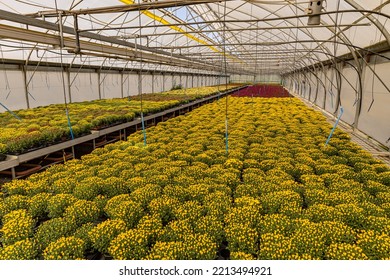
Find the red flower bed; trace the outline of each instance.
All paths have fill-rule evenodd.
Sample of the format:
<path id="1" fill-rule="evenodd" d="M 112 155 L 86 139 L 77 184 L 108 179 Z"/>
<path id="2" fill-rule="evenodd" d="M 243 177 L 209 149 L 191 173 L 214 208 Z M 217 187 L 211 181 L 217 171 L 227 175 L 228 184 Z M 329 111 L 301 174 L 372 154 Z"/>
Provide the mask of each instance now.
<path id="1" fill-rule="evenodd" d="M 240 97 L 261 97 L 265 98 L 276 97 L 291 97 L 287 90 L 282 87 L 283 86 L 277 85 L 254 85 L 246 88 L 237 92 L 231 96 Z"/>

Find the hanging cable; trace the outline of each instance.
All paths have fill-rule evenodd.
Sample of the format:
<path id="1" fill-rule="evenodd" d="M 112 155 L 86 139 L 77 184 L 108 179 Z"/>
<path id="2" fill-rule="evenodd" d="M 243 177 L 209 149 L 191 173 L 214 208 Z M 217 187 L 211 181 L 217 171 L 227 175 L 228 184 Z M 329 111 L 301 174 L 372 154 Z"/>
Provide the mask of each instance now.
<path id="1" fill-rule="evenodd" d="M 9 82 L 6 67 L 4 70 L 4 77 L 6 85 L 5 86 L 5 90 L 7 93 L 6 97 L 6 101 L 11 93 L 11 90 Z M 3 107 L 14 116 L 18 119 L 21 120 L 19 116 L 18 116 L 4 105 L 1 102 L 0 105 Z M 4 56 L 2 47 L 0 45 L 1 59 L 4 66 Z"/>
<path id="2" fill-rule="evenodd" d="M 42 57 L 40 57 L 40 59 L 34 70 L 27 83 L 26 82 L 26 87 L 27 89 L 30 83 L 31 83 L 38 68 L 42 61 L 42 60 L 45 56 L 46 52 L 50 52 L 50 50 L 48 49 L 44 49 L 43 51 Z M 34 50 L 37 50 L 37 48 L 39 44 L 37 43 L 35 43 L 30 51 L 27 59 L 26 60 L 26 67 L 28 64 L 28 62 Z M 74 8 L 84 0 L 80 0 L 78 3 L 74 4 L 74 0 L 72 3 L 70 9 L 71 10 Z M 58 13 L 58 11 L 57 2 L 55 2 L 55 8 L 57 15 Z M 29 96 L 30 96 L 35 100 L 34 96 L 29 92 L 27 92 Z M 62 47 L 60 51 L 61 52 L 60 56 L 62 57 L 60 59 L 62 60 L 63 53 L 62 52 Z M 61 29 L 62 27 L 62 23 L 61 21 L 60 28 Z M 50 32 L 48 31 L 44 32 L 47 34 Z M 58 23 L 58 19 L 57 17 L 57 22 L 55 22 L 56 24 Z M 22 43 L 22 47 L 24 44 L 25 43 Z M 44 8 L 44 6 L 40 6 L 43 8 Z M 30 5 L 31 5 L 31 3 L 27 4 Z M 64 33 L 62 32 L 61 32 L 62 34 Z"/>
<path id="3" fill-rule="evenodd" d="M 223 91 L 222 85 L 223 87 L 223 80 L 222 82 L 223 76 L 223 59 L 222 57 L 221 62 L 220 69 L 218 77 L 218 101 L 219 101 Z M 220 36 L 215 38 L 218 43 L 222 45 L 223 41 L 222 42 L 223 38 L 219 35 Z M 220 13 L 220 5 L 217 5 L 217 10 L 219 16 Z M 226 23 L 220 23 L 223 25 Z M 223 26 L 222 29 L 223 31 Z M 222 35 L 223 37 L 223 34 Z"/>
<path id="4" fill-rule="evenodd" d="M 186 102 L 190 102 L 191 98 L 191 96 L 188 96 L 187 93 L 187 87 L 188 79 L 188 75 L 186 75 L 186 84 L 184 86 L 184 95 L 186 99 Z M 188 9 L 185 6 L 184 8 L 186 11 L 186 21 L 188 22 L 190 21 L 190 17 Z M 186 36 L 186 44 L 189 45 L 189 38 L 190 37 Z M 190 52 L 190 50 L 187 51 Z"/>
<path id="5" fill-rule="evenodd" d="M 55 6 L 58 17 L 60 36 L 60 63 L 62 71 L 61 71 L 63 90 L 64 101 L 65 107 L 65 111 L 68 125 L 72 141 L 74 138 L 74 136 L 72 127 L 70 119 L 68 106 L 67 101 L 65 83 L 65 79 L 63 65 L 63 54 L 64 40 L 63 33 L 62 18 L 62 14 L 59 10 L 58 12 L 57 0 L 55 0 Z"/>
<path id="6" fill-rule="evenodd" d="M 299 39 L 298 41 L 299 23 L 299 18 L 297 17 L 297 20 L 296 27 L 297 25 L 296 32 L 295 36 L 296 40 L 294 48 L 295 50 L 293 58 L 293 65 L 296 65 L 296 61 L 297 57 L 296 58 L 297 53 L 298 43 Z M 298 4 L 297 0 L 295 2 L 295 11 L 296 15 L 298 15 Z"/>
<path id="7" fill-rule="evenodd" d="M 258 59 L 259 61 L 258 52 L 258 44 L 257 44 L 259 41 L 259 24 L 260 23 L 256 22 L 256 29 L 258 29 L 254 31 L 255 33 L 255 40 L 256 44 L 255 49 L 255 62 L 254 75 L 253 90 L 251 90 L 251 104 L 252 108 L 253 116 L 255 116 L 255 114 L 254 107 L 255 109 L 254 102 L 254 94 L 257 94 L 257 96 L 260 96 L 260 87 L 256 86 L 257 81 L 258 69 Z M 253 15 L 253 5 L 251 5 L 251 17 L 255 18 Z"/>
<path id="8" fill-rule="evenodd" d="M 8 78 L 7 71 L 5 67 L 4 69 L 4 75 L 5 83 L 6 83 L 5 90 L 8 91 L 7 94 L 6 100 L 7 99 L 11 91 Z M 2 47 L 0 45 L 1 58 L 3 66 L 5 64 L 4 61 L 4 56 Z"/>
<path id="9" fill-rule="evenodd" d="M 339 90 L 338 95 L 338 101 L 336 109 L 336 111 L 338 107 L 340 108 L 338 117 L 329 135 L 325 144 L 326 147 L 329 143 L 333 134 L 335 131 L 342 116 L 344 112 L 344 109 L 341 104 L 340 95 L 339 97 L 340 92 Z M 338 19 L 338 12 L 336 15 L 334 34 L 335 32 L 334 41 L 334 52 L 333 57 L 336 58 L 337 52 L 337 39 Z M 338 89 L 340 89 L 341 85 L 341 80 L 336 74 L 336 78 Z M 334 60 L 334 66 L 337 71 L 337 62 L 335 58 Z M 338 0 L 337 11 L 339 10 L 340 4 L 340 0 Z M 333 100 L 332 103 L 333 105 Z"/>
<path id="10" fill-rule="evenodd" d="M 341 79 L 340 74 L 338 70 L 337 59 L 336 61 L 338 46 L 338 42 L 337 37 L 338 39 L 337 32 L 338 28 L 339 12 L 338 14 L 340 7 L 340 0 L 338 0 L 337 5 L 337 10 L 335 22 L 334 35 L 334 53 L 333 53 L 335 68 L 337 72 L 336 75 L 337 90 L 338 94 L 337 98 L 336 111 L 341 105 L 342 107 L 341 100 Z M 341 18 L 340 21 L 341 23 Z"/>
<path id="11" fill-rule="evenodd" d="M 145 127 L 144 117 L 143 110 L 143 104 L 142 85 L 142 73 L 143 67 L 142 52 L 140 52 L 140 69 L 138 77 L 138 87 L 140 98 L 141 119 L 144 147 L 145 146 L 147 145 L 147 137 Z M 139 40 L 141 44 L 142 32 L 142 26 L 141 15 L 141 11 L 139 8 Z M 136 48 L 136 54 L 137 52 L 137 38 L 135 38 Z"/>
<path id="12" fill-rule="evenodd" d="M 374 91 L 375 79 L 375 75 L 373 75 L 372 83 L 371 88 L 371 98 L 372 100 L 368 108 L 367 112 L 371 112 L 370 111 L 375 101 Z M 374 74 L 376 70 L 378 56 L 376 55 L 374 58 L 373 69 L 372 70 Z M 377 37 L 378 29 L 376 29 L 375 40 L 375 42 L 378 41 L 380 42 L 382 38 L 383 32 L 383 30 L 382 29 L 379 36 L 379 40 L 377 40 Z M 386 19 L 384 26 L 383 24 L 383 29 L 384 29 L 387 23 L 388 19 Z M 383 2 L 384 1 L 381 1 L 381 5 Z M 382 9 L 382 7 L 380 10 L 381 13 Z M 378 19 L 379 21 L 379 17 L 378 15 Z"/>
<path id="13" fill-rule="evenodd" d="M 228 87 L 227 65 L 226 52 L 226 26 L 227 25 L 223 24 L 223 58 L 224 66 L 223 70 L 225 77 L 225 91 L 227 91 Z M 228 95 L 226 95 L 225 104 L 225 143 L 226 155 L 228 155 L 229 151 L 229 139 L 228 141 L 229 135 L 228 114 Z M 226 20 L 226 0 L 224 3 L 224 15 L 223 13 L 224 23 Z"/>

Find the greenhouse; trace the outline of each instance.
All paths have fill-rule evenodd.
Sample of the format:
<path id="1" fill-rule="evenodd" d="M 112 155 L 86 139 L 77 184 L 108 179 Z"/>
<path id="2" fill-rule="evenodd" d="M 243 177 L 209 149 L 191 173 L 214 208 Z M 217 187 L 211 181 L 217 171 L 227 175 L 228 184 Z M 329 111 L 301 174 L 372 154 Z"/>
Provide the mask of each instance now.
<path id="1" fill-rule="evenodd" d="M 238 1 L 193 0 L 105 0 L 31 0 L 0 1 L 0 260 L 340 260 L 390 260 L 390 1 L 334 0 L 307 1 L 299 0 L 256 0 Z"/>

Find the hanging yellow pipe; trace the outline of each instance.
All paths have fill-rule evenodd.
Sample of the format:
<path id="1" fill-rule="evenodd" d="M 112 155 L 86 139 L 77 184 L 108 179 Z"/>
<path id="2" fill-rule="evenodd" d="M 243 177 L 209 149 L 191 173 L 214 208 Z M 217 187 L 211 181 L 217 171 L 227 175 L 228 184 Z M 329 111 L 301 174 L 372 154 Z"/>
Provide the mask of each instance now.
<path id="1" fill-rule="evenodd" d="M 156 15 L 153 13 L 147 10 L 143 11 L 142 12 L 142 13 L 154 20 L 155 20 L 163 24 L 168 26 L 172 29 L 181 33 L 187 37 L 201 44 L 206 46 L 215 52 L 222 54 L 233 59 L 237 59 L 236 58 L 229 55 L 223 54 L 225 53 L 221 51 L 214 47 L 209 45 L 206 41 L 196 37 L 188 33 L 184 30 L 181 28 L 177 26 L 171 26 L 169 22 L 161 17 Z M 119 0 L 122 2 L 128 5 L 134 4 L 136 2 L 133 0 Z"/>

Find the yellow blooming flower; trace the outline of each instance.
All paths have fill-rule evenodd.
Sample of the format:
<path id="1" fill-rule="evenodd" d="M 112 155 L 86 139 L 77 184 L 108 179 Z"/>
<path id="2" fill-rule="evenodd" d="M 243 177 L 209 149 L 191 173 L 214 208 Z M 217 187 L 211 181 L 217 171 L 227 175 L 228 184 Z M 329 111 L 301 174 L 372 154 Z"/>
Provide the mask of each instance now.
<path id="1" fill-rule="evenodd" d="M 352 244 L 337 243 L 335 244 L 331 244 L 327 250 L 325 256 L 326 259 L 333 260 L 367 260 L 368 258 L 364 253 L 362 249 L 356 245 Z"/>
<path id="2" fill-rule="evenodd" d="M 100 252 L 105 253 L 108 249 L 110 243 L 115 237 L 121 233 L 126 231 L 126 223 L 121 220 L 107 220 L 95 226 L 96 227 L 89 231 L 89 237 L 92 243 L 92 246 Z"/>
<path id="3" fill-rule="evenodd" d="M 38 253 L 35 243 L 30 239 L 23 239 L 25 240 L 18 241 L 11 245 L 5 247 L 1 250 L 0 251 L 0 260 L 32 260 L 36 258 Z"/>
<path id="4" fill-rule="evenodd" d="M 82 259 L 84 255 L 84 241 L 78 238 L 72 237 L 63 237 L 52 243 L 44 250 L 43 254 L 44 260 L 71 260 Z"/>
<path id="5" fill-rule="evenodd" d="M 229 148 L 226 154 L 225 137 L 226 100 L 222 99 L 161 123 L 148 129 L 148 145 L 144 146 L 142 133 L 132 133 L 127 139 L 96 150 L 78 160 L 71 160 L 62 165 L 56 165 L 26 180 L 17 180 L 4 185 L 0 201 L 0 213 L 3 248 L 3 258 L 20 258 L 83 259 L 87 250 L 98 250 L 117 259 L 214 259 L 221 244 L 227 243 L 233 259 L 389 259 L 390 207 L 390 172 L 387 167 L 351 142 L 346 134 L 337 129 L 329 145 L 323 147 L 331 127 L 321 114 L 308 108 L 297 99 L 253 99 L 243 98 L 228 98 L 229 136 Z M 104 125 L 134 118 L 133 113 L 139 110 L 139 100 L 118 100 L 96 101 L 91 110 L 95 111 L 115 104 L 118 112 L 102 112 L 96 120 L 87 114 L 83 120 L 76 120 L 78 133 L 89 125 Z M 188 100 L 180 93 L 173 98 L 166 93 L 148 97 L 145 113 L 154 112 L 172 105 L 171 101 Z M 40 128 L 29 123 L 30 141 L 37 139 Z M 52 121 L 61 126 L 64 120 L 59 118 Z M 39 219 L 38 227 L 34 228 L 35 218 Z M 160 97 L 169 102 L 157 101 Z M 32 251 L 31 243 L 37 245 Z"/>
<path id="6" fill-rule="evenodd" d="M 2 237 L 2 243 L 6 246 L 11 245 L 18 241 L 26 239 L 33 235 L 33 227 L 35 224 L 35 222 L 29 213 L 25 210 L 16 210 L 11 212 L 4 216 L 3 221 L 3 226 L 0 230 Z"/>

